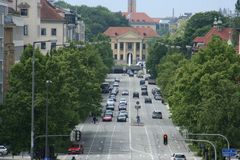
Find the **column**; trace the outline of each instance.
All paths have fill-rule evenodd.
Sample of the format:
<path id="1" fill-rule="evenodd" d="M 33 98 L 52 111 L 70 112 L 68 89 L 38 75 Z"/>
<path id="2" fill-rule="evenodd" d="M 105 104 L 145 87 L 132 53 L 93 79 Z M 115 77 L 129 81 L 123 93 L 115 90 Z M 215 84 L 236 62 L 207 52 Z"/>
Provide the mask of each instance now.
<path id="1" fill-rule="evenodd" d="M 126 63 L 127 52 L 126 54 L 126 42 L 122 42 L 124 43 L 123 54 L 123 59 Z"/>
<path id="2" fill-rule="evenodd" d="M 136 62 L 136 42 L 133 42 L 133 64 L 137 63 Z"/>
<path id="3" fill-rule="evenodd" d="M 120 60 L 120 42 L 117 42 L 117 60 Z"/>
<path id="4" fill-rule="evenodd" d="M 114 47 L 115 43 L 112 42 L 111 44 L 111 48 L 113 52 L 112 58 L 113 57 L 114 59 L 115 52 L 115 48 Z"/>
<path id="5" fill-rule="evenodd" d="M 143 49 L 142 42 L 140 42 L 140 59 L 142 62 L 142 51 Z"/>

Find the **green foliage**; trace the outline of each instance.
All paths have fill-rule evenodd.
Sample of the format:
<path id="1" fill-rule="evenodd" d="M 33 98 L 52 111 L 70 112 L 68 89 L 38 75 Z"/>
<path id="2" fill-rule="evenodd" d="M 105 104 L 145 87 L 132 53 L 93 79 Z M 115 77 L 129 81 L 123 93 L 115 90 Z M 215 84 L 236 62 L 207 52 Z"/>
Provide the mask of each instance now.
<path id="1" fill-rule="evenodd" d="M 240 134 L 239 128 L 240 120 L 239 116 L 240 112 L 239 104 L 240 100 L 240 88 L 239 84 L 240 80 L 240 57 L 235 52 L 233 47 L 229 46 L 218 37 L 214 37 L 207 47 L 201 50 L 188 62 L 180 66 L 176 71 L 172 81 L 169 81 L 172 85 L 167 93 L 169 102 L 171 108 L 173 121 L 177 124 L 186 128 L 191 132 L 219 133 L 228 137 L 232 146 L 239 147 L 240 137 L 236 135 Z M 224 147 L 222 141 L 217 141 L 218 146 Z M 215 141 L 217 139 L 211 139 Z"/>
<path id="2" fill-rule="evenodd" d="M 223 17 L 220 13 L 215 11 L 210 11 L 212 12 L 197 13 L 190 18 L 187 23 L 185 30 L 184 38 L 183 39 L 185 40 L 185 44 L 190 44 L 195 37 L 197 36 L 201 36 L 205 34 L 209 31 L 208 29 L 213 25 L 214 19 L 214 18 L 218 18 L 220 17 L 223 22 L 223 25 L 227 25 L 226 23 L 228 22 L 226 17 Z"/>
<path id="3" fill-rule="evenodd" d="M 98 33 L 103 33 L 108 27 L 113 26 L 128 26 L 128 20 L 119 13 L 114 13 L 110 11 L 106 8 L 101 6 L 95 7 L 89 7 L 84 5 L 80 6 L 73 6 L 62 1 L 59 1 L 55 3 L 55 5 L 61 8 L 68 8 L 72 10 L 73 11 L 77 12 L 77 14 L 81 15 L 81 19 L 85 22 L 86 26 L 86 39 L 91 41 L 95 35 L 100 34 Z"/>
<path id="4" fill-rule="evenodd" d="M 239 16 L 240 8 L 240 0 L 237 0 L 236 5 L 235 3 L 235 8 Z"/>
<path id="5" fill-rule="evenodd" d="M 162 57 L 163 58 L 167 53 L 167 47 L 164 47 L 166 46 L 156 42 L 154 45 L 150 45 L 149 47 L 147 60 L 146 63 L 147 70 L 149 70 L 150 75 L 151 73 L 152 78 L 156 78 L 157 76 L 157 66 L 159 63 Z"/>
<path id="6" fill-rule="evenodd" d="M 37 49 L 35 53 L 36 57 L 35 68 L 36 68 L 35 85 L 35 135 L 43 135 L 45 131 L 45 118 L 46 94 L 46 80 L 51 80 L 53 84 L 49 84 L 49 134 L 70 134 L 70 132 L 80 121 L 85 119 L 89 114 L 91 112 L 98 112 L 102 99 L 100 91 L 100 85 L 106 76 L 107 70 L 99 53 L 97 47 L 88 45 L 85 48 L 79 49 L 73 46 L 70 48 L 63 48 L 52 52 L 46 56 L 43 56 Z M 9 83 L 10 85 L 9 91 L 6 98 L 6 104 L 0 109 L 0 116 L 3 121 L 0 128 L 0 141 L 12 146 L 11 147 L 12 151 L 17 152 L 29 149 L 30 146 L 31 98 L 32 89 L 31 91 L 32 80 L 31 76 L 32 68 L 32 48 L 30 45 L 24 52 L 20 62 L 14 65 L 11 70 Z M 63 142 L 53 138 L 49 143 L 57 145 Z M 43 139 L 38 139 L 36 142 L 37 148 L 41 147 L 43 143 Z M 64 140 L 69 142 L 69 137 Z"/>

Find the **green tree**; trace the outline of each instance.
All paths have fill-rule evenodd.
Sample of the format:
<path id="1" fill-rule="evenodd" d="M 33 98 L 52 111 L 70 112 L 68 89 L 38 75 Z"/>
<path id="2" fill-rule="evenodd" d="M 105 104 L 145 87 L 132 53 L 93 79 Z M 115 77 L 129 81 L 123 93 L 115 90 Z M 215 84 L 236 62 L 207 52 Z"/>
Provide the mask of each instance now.
<path id="1" fill-rule="evenodd" d="M 240 0 L 237 0 L 236 5 L 235 3 L 235 8 L 237 12 L 238 16 L 240 12 Z"/>

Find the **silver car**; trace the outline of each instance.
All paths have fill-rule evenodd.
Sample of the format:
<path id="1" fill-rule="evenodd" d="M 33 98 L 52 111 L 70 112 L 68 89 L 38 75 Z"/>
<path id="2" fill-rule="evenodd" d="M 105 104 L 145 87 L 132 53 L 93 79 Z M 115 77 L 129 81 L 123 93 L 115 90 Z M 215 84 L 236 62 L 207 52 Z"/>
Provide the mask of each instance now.
<path id="1" fill-rule="evenodd" d="M 9 154 L 8 153 L 8 151 L 6 147 L 2 145 L 0 145 L 0 156 L 5 155 Z"/>

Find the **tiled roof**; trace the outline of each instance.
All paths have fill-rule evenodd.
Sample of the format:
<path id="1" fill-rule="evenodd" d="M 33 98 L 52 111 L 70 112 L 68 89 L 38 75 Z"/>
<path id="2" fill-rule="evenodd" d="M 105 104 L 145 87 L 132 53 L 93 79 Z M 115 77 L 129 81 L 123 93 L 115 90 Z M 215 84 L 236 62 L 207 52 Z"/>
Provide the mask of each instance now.
<path id="1" fill-rule="evenodd" d="M 145 13 L 141 12 L 133 12 L 131 13 L 127 12 L 123 12 L 122 15 L 126 17 L 127 20 L 128 18 L 129 22 L 140 22 L 151 23 L 155 23 L 155 21 Z"/>
<path id="2" fill-rule="evenodd" d="M 57 9 L 50 4 L 47 0 L 41 0 L 41 20 L 54 21 L 63 21 L 64 19 L 64 17 L 60 16 L 58 13 Z"/>
<path id="3" fill-rule="evenodd" d="M 155 31 L 151 28 L 142 28 L 126 27 L 110 27 L 103 33 L 106 35 L 112 37 L 116 37 L 124 34 L 128 32 L 134 32 L 140 36 L 143 37 L 157 37 L 158 35 L 156 31 Z"/>
<path id="4" fill-rule="evenodd" d="M 222 28 L 221 30 L 217 30 L 219 29 L 215 27 L 212 27 L 210 31 L 203 37 L 196 37 L 194 40 L 194 42 L 208 44 L 211 40 L 214 35 L 221 37 L 223 40 L 228 41 L 231 37 L 232 32 L 233 34 L 233 29 L 229 28 Z"/>
<path id="5" fill-rule="evenodd" d="M 159 23 L 161 19 L 159 18 L 152 18 L 155 23 Z"/>

